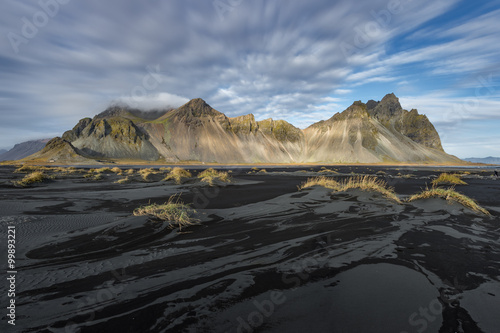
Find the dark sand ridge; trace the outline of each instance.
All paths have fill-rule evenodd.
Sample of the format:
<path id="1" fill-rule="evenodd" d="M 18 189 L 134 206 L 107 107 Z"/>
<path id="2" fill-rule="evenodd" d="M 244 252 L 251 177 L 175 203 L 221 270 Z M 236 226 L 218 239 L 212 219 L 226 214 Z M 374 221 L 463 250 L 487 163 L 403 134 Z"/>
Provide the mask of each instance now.
<path id="1" fill-rule="evenodd" d="M 478 215 L 456 204 L 451 205 L 439 198 L 399 205 L 374 193 L 356 190 L 340 193 L 317 187 L 298 192 L 296 187 L 320 167 L 302 174 L 281 167 L 265 173 L 247 174 L 249 169 L 237 173 L 235 183 L 215 190 L 195 182 L 177 185 L 156 182 L 150 183 L 112 184 L 119 176 L 107 174 L 103 182 L 89 182 L 76 175 L 27 189 L 12 188 L 6 181 L 12 177 L 12 168 L 0 168 L 1 222 L 5 234 L 6 225 L 15 225 L 18 233 L 18 319 L 16 331 L 64 332 L 78 326 L 85 332 L 152 332 L 175 331 L 222 332 L 248 331 L 249 327 L 263 332 L 298 331 L 365 331 L 368 326 L 371 332 L 415 332 L 425 326 L 427 332 L 457 330 L 460 324 L 464 332 L 495 332 L 500 325 L 496 310 L 500 308 L 500 229 L 500 183 L 488 173 L 474 172 L 465 179 L 470 185 L 456 188 L 475 199 L 492 213 L 492 217 Z M 131 216 L 133 209 L 149 201 L 163 203 L 170 195 L 181 192 L 185 202 L 193 202 L 203 193 L 210 197 L 197 206 L 200 225 L 189 227 L 186 234 L 169 229 L 166 224 Z M 441 170 L 385 169 L 385 177 L 402 197 L 425 187 Z M 382 167 L 344 167 L 337 170 L 343 178 L 351 173 L 374 174 Z M 397 173 L 415 175 L 402 179 Z"/>

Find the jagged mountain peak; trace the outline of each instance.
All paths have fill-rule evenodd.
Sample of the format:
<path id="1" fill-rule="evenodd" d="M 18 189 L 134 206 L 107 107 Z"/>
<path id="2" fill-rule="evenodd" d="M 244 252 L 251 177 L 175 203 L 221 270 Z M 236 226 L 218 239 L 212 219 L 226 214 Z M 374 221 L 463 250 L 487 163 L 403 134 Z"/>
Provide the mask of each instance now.
<path id="1" fill-rule="evenodd" d="M 187 103 L 177 109 L 175 113 L 190 116 L 197 117 L 208 116 L 217 116 L 222 115 L 222 113 L 214 109 L 207 103 L 201 98 L 197 98 L 191 100 Z"/>

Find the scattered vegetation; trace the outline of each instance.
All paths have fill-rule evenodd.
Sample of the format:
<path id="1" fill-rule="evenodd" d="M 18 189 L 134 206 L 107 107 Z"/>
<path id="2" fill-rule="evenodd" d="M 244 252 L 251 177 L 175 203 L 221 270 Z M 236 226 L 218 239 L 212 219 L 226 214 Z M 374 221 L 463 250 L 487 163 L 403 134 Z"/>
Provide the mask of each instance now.
<path id="1" fill-rule="evenodd" d="M 133 213 L 136 216 L 149 216 L 160 220 L 169 222 L 171 227 L 178 224 L 180 231 L 184 225 L 185 226 L 191 225 L 198 222 L 190 216 L 192 213 L 196 213 L 196 211 L 191 209 L 190 207 L 182 202 L 179 195 L 174 195 L 169 198 L 167 202 L 161 205 L 156 204 L 152 204 L 135 209 Z"/>
<path id="2" fill-rule="evenodd" d="M 414 175 L 412 174 L 404 174 L 398 173 L 397 176 L 404 179 L 409 179 L 417 176 Z"/>
<path id="3" fill-rule="evenodd" d="M 231 181 L 231 178 L 228 172 L 218 171 L 212 168 L 209 168 L 199 173 L 197 177 L 200 178 L 202 182 L 206 182 L 210 184 L 212 187 L 214 180 L 219 180 L 219 181 L 227 183 Z"/>
<path id="4" fill-rule="evenodd" d="M 174 180 L 177 184 L 181 184 L 183 180 L 183 178 L 191 178 L 192 174 L 188 171 L 182 168 L 178 167 L 174 167 L 166 176 L 163 181 Z"/>
<path id="5" fill-rule="evenodd" d="M 375 173 L 378 175 L 384 175 L 388 174 L 384 171 L 381 170 Z"/>
<path id="6" fill-rule="evenodd" d="M 267 170 L 266 169 L 262 169 L 257 172 L 261 173 L 267 173 Z"/>
<path id="7" fill-rule="evenodd" d="M 135 172 L 134 169 L 128 169 L 125 173 L 129 175 L 135 174 L 133 173 Z"/>
<path id="8" fill-rule="evenodd" d="M 318 172 L 321 173 L 331 173 L 338 174 L 338 172 L 334 170 L 326 168 L 327 167 L 322 167 L 320 171 Z"/>
<path id="9" fill-rule="evenodd" d="M 30 165 L 23 165 L 19 167 L 13 172 L 18 173 L 27 173 L 39 171 L 41 172 L 49 170 L 50 168 L 44 166 Z"/>
<path id="10" fill-rule="evenodd" d="M 461 181 L 460 175 L 455 174 L 443 173 L 438 177 L 431 182 L 433 186 L 444 185 L 467 185 L 467 183 L 462 180 Z"/>
<path id="11" fill-rule="evenodd" d="M 158 171 L 163 172 L 169 172 L 173 169 L 170 167 L 162 167 L 158 169 L 160 170 Z"/>
<path id="12" fill-rule="evenodd" d="M 35 183 L 39 183 L 48 180 L 52 179 L 52 177 L 45 174 L 44 172 L 40 171 L 36 171 L 29 174 L 28 174 L 22 179 L 18 181 L 17 181 L 12 182 L 17 186 L 19 186 L 26 187 Z"/>
<path id="13" fill-rule="evenodd" d="M 490 213 L 485 209 L 478 205 L 476 201 L 458 192 L 456 192 L 454 188 L 445 189 L 437 187 L 432 187 L 431 189 L 427 188 L 420 193 L 411 196 L 406 200 L 409 202 L 422 199 L 435 198 L 437 197 L 442 198 L 448 201 L 456 202 L 472 210 L 486 215 L 490 215 Z"/>

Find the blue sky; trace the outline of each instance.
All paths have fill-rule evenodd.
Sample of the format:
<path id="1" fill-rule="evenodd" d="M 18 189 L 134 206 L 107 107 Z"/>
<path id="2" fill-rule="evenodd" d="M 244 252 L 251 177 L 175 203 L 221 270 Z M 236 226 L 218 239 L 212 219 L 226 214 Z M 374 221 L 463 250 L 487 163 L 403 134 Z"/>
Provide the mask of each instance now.
<path id="1" fill-rule="evenodd" d="M 410 0 L 331 1 L 199 0 L 95 1 L 65 0 L 17 1 L 2 1 L 0 16 L 0 148 L 7 149 L 22 141 L 58 136 L 75 125 L 81 118 L 98 114 L 111 104 L 118 102 L 144 108 L 179 106 L 190 99 L 201 97 L 215 108 L 229 116 L 253 113 L 258 120 L 267 118 L 284 119 L 301 128 L 342 111 L 356 100 L 380 100 L 385 94 L 394 92 L 405 109 L 417 109 L 428 116 L 440 134 L 446 151 L 460 157 L 500 156 L 500 1 Z"/>

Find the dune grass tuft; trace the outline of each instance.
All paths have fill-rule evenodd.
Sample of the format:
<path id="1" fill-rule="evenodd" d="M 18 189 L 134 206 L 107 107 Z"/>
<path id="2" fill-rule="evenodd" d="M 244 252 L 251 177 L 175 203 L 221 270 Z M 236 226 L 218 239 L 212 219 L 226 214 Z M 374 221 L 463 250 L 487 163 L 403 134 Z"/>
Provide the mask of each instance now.
<path id="1" fill-rule="evenodd" d="M 443 173 L 439 175 L 439 177 L 435 179 L 431 182 L 433 186 L 444 185 L 467 185 L 466 181 L 461 180 L 460 175 L 456 174 Z"/>
<path id="2" fill-rule="evenodd" d="M 157 172 L 153 169 L 151 168 L 147 168 L 145 169 L 140 169 L 138 172 L 138 173 L 143 179 L 143 180 L 147 182 L 152 181 L 151 176 L 155 174 Z"/>
<path id="3" fill-rule="evenodd" d="M 29 174 L 28 174 L 22 179 L 18 181 L 14 181 L 14 184 L 18 186 L 26 187 L 35 183 L 40 183 L 46 180 L 48 180 L 52 179 L 52 177 L 47 175 L 44 173 L 40 171 L 36 171 Z"/>
<path id="4" fill-rule="evenodd" d="M 212 168 L 209 168 L 199 173 L 197 177 L 200 178 L 202 182 L 206 182 L 210 184 L 211 185 L 213 185 L 214 180 L 218 180 L 222 182 L 228 183 L 231 182 L 231 178 L 228 172 L 218 171 Z"/>
<path id="5" fill-rule="evenodd" d="M 335 189 L 339 187 L 339 184 L 335 179 L 322 176 L 320 177 L 308 178 L 307 181 L 298 186 L 298 189 L 301 190 L 305 188 L 307 188 L 315 186 L 321 186 L 330 189 Z"/>
<path id="6" fill-rule="evenodd" d="M 135 172 L 134 169 L 129 169 L 124 172 L 125 173 L 129 175 L 135 174 L 133 173 Z"/>
<path id="7" fill-rule="evenodd" d="M 163 180 L 166 181 L 170 180 L 174 180 L 177 184 L 181 184 L 184 177 L 185 178 L 191 178 L 192 174 L 188 171 L 182 168 L 178 167 L 174 167 L 166 176 Z"/>
<path id="8" fill-rule="evenodd" d="M 49 170 L 50 168 L 44 166 L 32 165 L 22 165 L 15 170 L 14 173 L 26 173 L 37 172 L 37 171 L 41 172 Z"/>
<path id="9" fill-rule="evenodd" d="M 113 173 L 113 170 L 111 168 L 107 167 L 101 167 L 103 168 L 96 169 L 93 171 L 99 174 L 106 173 Z"/>
<path id="10" fill-rule="evenodd" d="M 183 203 L 179 195 L 174 195 L 169 198 L 167 202 L 161 205 L 155 203 L 135 209 L 133 213 L 136 216 L 149 216 L 160 220 L 169 222 L 171 226 L 178 225 L 181 231 L 182 227 L 191 225 L 198 222 L 190 216 L 192 213 L 196 213 L 196 211 L 190 208 L 189 205 Z"/>
<path id="11" fill-rule="evenodd" d="M 345 191 L 349 189 L 360 189 L 366 191 L 373 191 L 378 192 L 388 198 L 400 203 L 401 201 L 395 193 L 393 188 L 389 187 L 387 183 L 383 180 L 373 176 L 354 176 L 340 182 L 339 187 L 335 190 L 340 192 Z"/>
<path id="12" fill-rule="evenodd" d="M 427 188 L 421 192 L 410 197 L 406 200 L 409 202 L 422 199 L 436 198 L 437 197 L 442 198 L 448 201 L 453 201 L 459 203 L 464 206 L 472 210 L 486 215 L 491 215 L 488 211 L 480 206 L 478 204 L 475 200 L 460 193 L 456 192 L 454 188 L 445 189 L 437 187 L 432 187 L 431 189 Z"/>
<path id="13" fill-rule="evenodd" d="M 110 170 L 114 173 L 119 174 L 119 175 L 123 173 L 123 170 L 121 168 L 117 167 L 114 167 Z"/>
<path id="14" fill-rule="evenodd" d="M 130 183 L 131 180 L 130 179 L 127 175 L 126 177 L 120 179 L 114 182 L 117 184 L 123 184 Z"/>
<path id="15" fill-rule="evenodd" d="M 308 179 L 307 181 L 299 186 L 299 190 L 309 187 L 317 185 L 332 189 L 337 192 L 342 192 L 351 189 L 359 189 L 367 191 L 376 191 L 393 200 L 399 203 L 401 202 L 391 187 L 389 187 L 385 181 L 373 176 L 353 176 L 339 182 L 331 178 L 325 177 L 317 177 Z"/>

